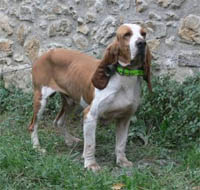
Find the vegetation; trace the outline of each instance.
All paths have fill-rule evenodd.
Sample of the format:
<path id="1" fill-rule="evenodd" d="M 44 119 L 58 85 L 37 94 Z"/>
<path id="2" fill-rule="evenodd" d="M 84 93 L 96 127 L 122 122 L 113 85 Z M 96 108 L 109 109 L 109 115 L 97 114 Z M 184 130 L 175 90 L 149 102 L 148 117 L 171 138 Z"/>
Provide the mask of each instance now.
<path id="1" fill-rule="evenodd" d="M 15 88 L 5 89 L 3 82 L 0 82 L 0 189 L 18 190 L 25 189 L 49 189 L 98 190 L 117 189 L 117 183 L 119 188 L 130 190 L 200 190 L 200 184 L 200 124 L 200 74 L 192 78 L 188 78 L 184 83 L 180 84 L 171 80 L 169 76 L 161 77 L 155 77 L 153 80 L 153 94 L 149 94 L 146 88 L 144 87 L 142 104 L 136 115 L 132 119 L 127 148 L 127 153 L 128 157 L 134 164 L 133 168 L 127 169 L 121 169 L 115 165 L 114 145 L 115 141 L 114 136 L 115 127 L 112 123 L 105 127 L 99 125 L 97 132 L 97 151 L 96 153 L 98 161 L 103 168 L 101 172 L 95 174 L 84 169 L 81 156 L 82 152 L 83 142 L 71 148 L 65 146 L 63 137 L 59 134 L 59 130 L 52 127 L 52 122 L 59 109 L 60 100 L 60 96 L 54 96 L 49 102 L 43 120 L 40 124 L 39 134 L 42 147 L 47 148 L 47 154 L 43 155 L 38 153 L 33 150 L 30 140 L 30 136 L 27 129 L 32 115 L 32 93 L 24 93 L 20 90 Z M 68 121 L 74 134 L 82 138 L 81 118 L 79 114 L 69 115 Z"/>
<path id="2" fill-rule="evenodd" d="M 153 78 L 153 94 L 148 93 L 148 89 L 146 87 L 144 90 L 144 94 L 143 105 L 141 105 L 140 109 L 137 113 L 137 122 L 134 117 L 133 118 L 135 128 L 132 130 L 138 130 L 140 125 L 143 130 L 143 134 L 149 133 L 151 130 L 151 140 L 160 145 L 164 145 L 170 147 L 183 146 L 187 143 L 196 141 L 200 136 L 200 75 L 190 78 L 188 78 L 181 84 L 173 80 L 170 80 L 170 76 L 158 77 Z"/>

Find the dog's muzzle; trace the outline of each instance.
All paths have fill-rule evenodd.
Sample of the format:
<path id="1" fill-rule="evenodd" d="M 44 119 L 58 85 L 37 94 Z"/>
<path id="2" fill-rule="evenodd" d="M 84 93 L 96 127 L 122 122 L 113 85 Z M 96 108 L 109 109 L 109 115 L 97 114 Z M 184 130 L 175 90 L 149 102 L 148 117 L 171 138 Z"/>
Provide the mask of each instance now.
<path id="1" fill-rule="evenodd" d="M 139 38 L 136 42 L 136 46 L 137 46 L 139 51 L 144 51 L 146 46 L 146 41 L 143 39 Z"/>
<path id="2" fill-rule="evenodd" d="M 139 39 L 136 41 L 136 45 L 138 49 L 137 54 L 137 56 L 141 57 L 139 58 L 144 58 L 145 56 L 146 45 L 146 41 L 143 39 Z"/>
<path id="3" fill-rule="evenodd" d="M 144 62 L 145 56 L 146 47 L 147 45 L 145 40 L 140 38 L 136 41 L 136 44 L 137 50 L 135 58 L 132 60 L 131 61 L 131 65 L 133 65 L 134 67 L 135 63 L 140 62 Z"/>

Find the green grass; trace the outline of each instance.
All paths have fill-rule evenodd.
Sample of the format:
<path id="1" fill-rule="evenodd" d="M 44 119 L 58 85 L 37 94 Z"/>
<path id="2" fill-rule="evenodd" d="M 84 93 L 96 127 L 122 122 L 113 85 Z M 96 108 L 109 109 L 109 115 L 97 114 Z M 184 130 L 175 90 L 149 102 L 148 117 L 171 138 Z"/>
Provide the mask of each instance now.
<path id="1" fill-rule="evenodd" d="M 116 166 L 115 161 L 114 148 L 115 140 L 114 135 L 115 131 L 115 127 L 112 123 L 107 126 L 99 125 L 97 129 L 97 141 L 96 156 L 99 163 L 103 169 L 98 173 L 87 171 L 83 168 L 83 161 L 82 157 L 83 142 L 71 148 L 67 147 L 64 142 L 64 138 L 59 134 L 59 130 L 52 126 L 52 122 L 59 109 L 59 96 L 55 96 L 49 102 L 43 119 L 40 123 L 39 136 L 42 146 L 48 152 L 44 155 L 34 151 L 30 141 L 30 135 L 27 129 L 32 115 L 32 94 L 26 94 L 18 89 L 6 90 L 1 82 L 0 85 L 0 189 L 4 190 L 39 189 L 93 190 L 111 190 L 113 185 L 120 183 L 124 184 L 124 190 L 185 190 L 200 189 L 200 145 L 199 138 L 195 136 L 191 141 L 180 141 L 174 146 L 175 133 L 172 139 L 167 135 L 162 136 L 163 131 L 158 129 L 158 127 L 147 133 L 144 126 L 150 124 L 142 114 L 152 110 L 139 110 L 136 121 L 132 123 L 129 139 L 127 146 L 127 156 L 133 162 L 134 166 L 128 169 L 123 169 Z M 71 115 L 68 119 L 72 133 L 83 140 L 81 118 L 78 113 Z M 145 146 L 139 136 L 134 134 L 143 133 L 144 137 L 149 139 L 148 144 Z M 155 123 L 159 122 L 153 118 L 159 113 L 156 113 L 150 119 Z M 167 130 L 171 133 L 174 126 L 170 126 Z M 135 128 L 135 124 L 142 127 L 139 129 Z M 175 128 L 179 140 L 180 136 Z M 158 121 L 162 123 L 161 117 Z M 190 137 L 189 130 L 187 135 Z"/>

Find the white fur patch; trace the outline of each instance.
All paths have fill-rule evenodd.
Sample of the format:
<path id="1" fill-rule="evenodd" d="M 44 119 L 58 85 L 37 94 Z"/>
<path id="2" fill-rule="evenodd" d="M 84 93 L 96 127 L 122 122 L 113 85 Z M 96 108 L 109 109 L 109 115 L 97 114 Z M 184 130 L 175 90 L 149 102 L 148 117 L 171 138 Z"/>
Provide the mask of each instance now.
<path id="1" fill-rule="evenodd" d="M 41 106 L 39 111 L 37 115 L 39 117 L 39 119 L 44 111 L 46 104 L 46 99 L 44 98 L 42 98 L 40 102 Z"/>
<path id="2" fill-rule="evenodd" d="M 41 101 L 40 100 L 41 105 L 40 109 L 38 113 L 38 117 L 40 118 L 43 112 L 46 105 L 46 102 L 47 98 L 55 92 L 56 91 L 52 89 L 52 88 L 44 86 L 43 88 L 42 86 L 42 92 L 41 90 L 42 94 Z"/>
<path id="3" fill-rule="evenodd" d="M 137 77 L 125 77 L 117 74 L 113 76 L 112 76 L 106 88 L 102 90 L 96 89 L 95 87 L 95 96 L 92 103 L 90 110 L 91 114 L 92 114 L 97 117 L 100 116 L 104 116 L 104 113 L 108 111 L 113 111 L 113 113 L 117 110 L 121 110 L 126 109 L 127 106 L 131 105 L 133 106 L 133 110 L 136 110 L 139 103 L 140 97 L 140 79 Z"/>
<path id="4" fill-rule="evenodd" d="M 88 105 L 83 98 L 84 97 L 81 97 L 80 104 L 83 108 L 86 108 Z"/>
<path id="5" fill-rule="evenodd" d="M 31 134 L 31 138 L 33 146 L 33 148 L 37 148 L 39 145 L 38 135 L 37 131 L 38 125 L 37 122 L 34 126 L 34 129 L 32 133 Z"/>
<path id="6" fill-rule="evenodd" d="M 55 90 L 49 87 L 44 86 L 43 88 L 42 86 L 42 98 L 46 98 L 45 99 L 49 97 L 49 96 L 55 92 Z"/>
<path id="7" fill-rule="evenodd" d="M 130 39 L 130 46 L 131 56 L 131 60 L 133 60 L 136 55 L 137 51 L 136 41 L 139 39 L 144 39 L 140 32 L 141 31 L 141 27 L 139 25 L 135 24 L 124 24 L 127 26 L 132 30 L 133 34 Z"/>
<path id="8" fill-rule="evenodd" d="M 84 161 L 84 167 L 87 168 L 88 166 L 93 164 L 96 163 L 95 158 L 95 151 L 96 137 L 95 133 L 96 129 L 97 121 L 96 117 L 93 116 L 90 111 L 89 111 L 85 119 L 84 120 L 84 125 L 83 129 L 84 133 L 84 149 L 83 153 Z"/>
<path id="9" fill-rule="evenodd" d="M 129 62 L 128 64 L 123 62 L 119 60 L 118 59 L 118 63 L 122 66 L 125 67 L 129 65 L 131 64 Z"/>

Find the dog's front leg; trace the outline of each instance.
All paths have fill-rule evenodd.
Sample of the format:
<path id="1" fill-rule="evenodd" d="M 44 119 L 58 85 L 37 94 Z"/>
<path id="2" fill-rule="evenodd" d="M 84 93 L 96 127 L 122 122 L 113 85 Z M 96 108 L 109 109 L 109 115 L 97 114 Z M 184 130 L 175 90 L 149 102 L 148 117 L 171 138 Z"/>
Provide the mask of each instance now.
<path id="1" fill-rule="evenodd" d="M 126 118 L 119 119 L 117 120 L 116 137 L 116 149 L 115 147 L 116 158 L 117 164 L 122 167 L 130 167 L 132 166 L 132 162 L 129 161 L 126 157 L 125 151 L 128 134 L 128 132 L 130 121 L 130 117 L 126 117 Z"/>
<path id="2" fill-rule="evenodd" d="M 83 126 L 84 133 L 84 150 L 83 154 L 84 160 L 84 167 L 88 169 L 90 169 L 95 172 L 96 171 L 100 170 L 100 166 L 97 163 L 95 159 L 95 153 L 96 137 L 96 133 L 97 117 L 93 114 L 92 114 L 90 110 L 88 113 L 89 108 L 86 108 L 86 110 L 84 114 L 84 128 Z"/>

